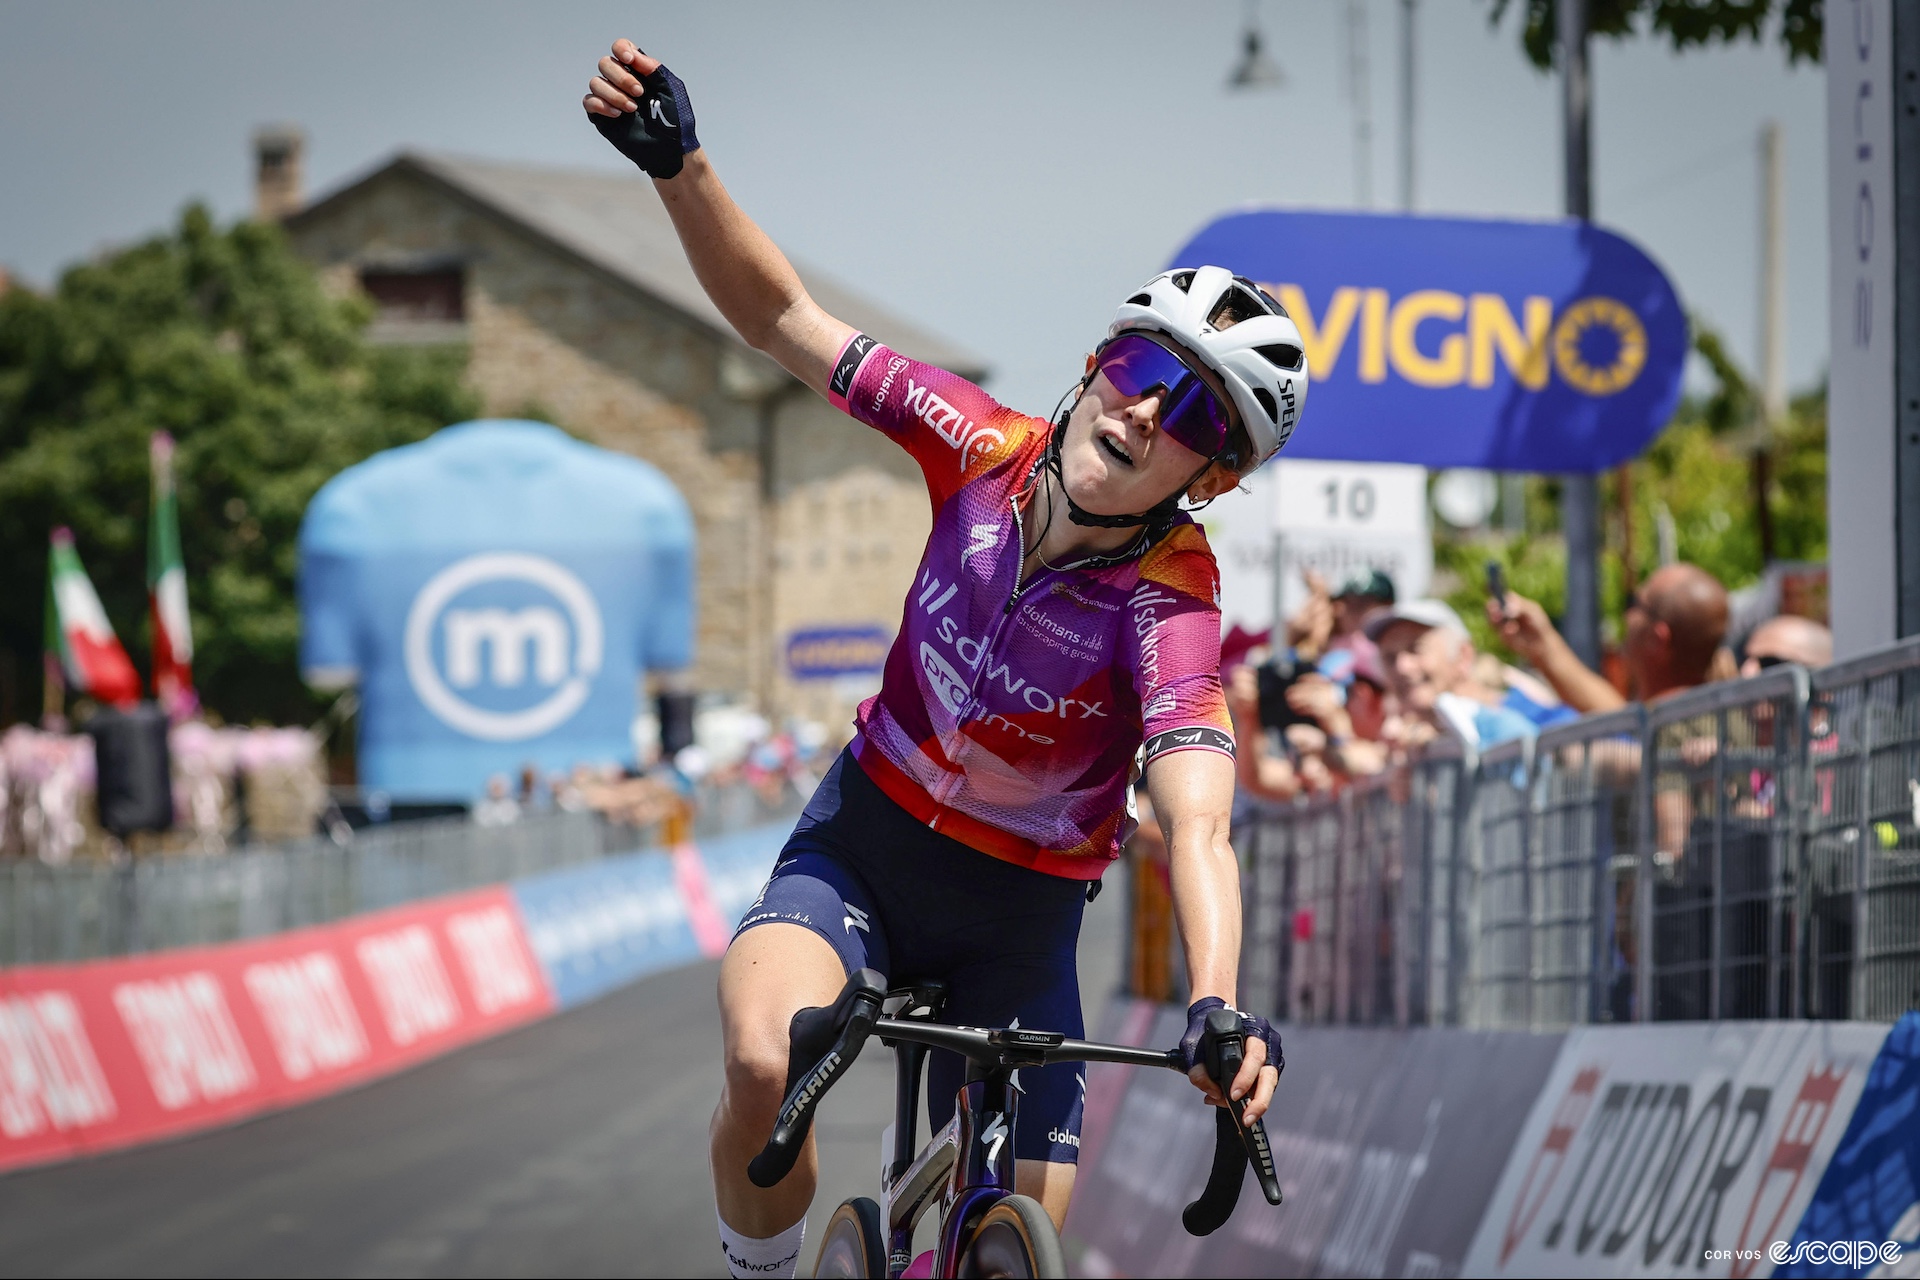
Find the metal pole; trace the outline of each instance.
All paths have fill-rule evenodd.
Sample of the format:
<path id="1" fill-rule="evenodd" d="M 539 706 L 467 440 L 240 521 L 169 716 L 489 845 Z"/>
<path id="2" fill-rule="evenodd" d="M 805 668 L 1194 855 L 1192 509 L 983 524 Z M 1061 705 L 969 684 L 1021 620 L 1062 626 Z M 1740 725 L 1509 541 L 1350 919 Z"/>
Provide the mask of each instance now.
<path id="1" fill-rule="evenodd" d="M 1785 279 L 1784 192 L 1781 127 L 1777 121 L 1769 120 L 1762 126 L 1759 144 L 1761 167 L 1761 277 L 1759 357 L 1763 438 L 1777 428 L 1787 412 L 1785 353 Z"/>
<path id="2" fill-rule="evenodd" d="M 1417 0 L 1402 0 L 1400 66 L 1400 204 L 1403 211 L 1413 212 L 1416 202 L 1415 134 L 1416 102 L 1416 29 Z"/>
<path id="3" fill-rule="evenodd" d="M 1572 650 L 1592 669 L 1600 666 L 1599 566 L 1600 540 L 1598 484 L 1593 474 L 1569 474 L 1562 477 L 1562 522 L 1567 551 L 1566 600 L 1561 629 Z M 1555 0 L 1562 61 L 1564 104 L 1565 211 L 1569 217 L 1585 221 L 1591 218 L 1590 130 L 1589 125 L 1591 98 L 1589 79 L 1586 0 Z"/>
<path id="4" fill-rule="evenodd" d="M 1893 350 L 1895 402 L 1897 635 L 1902 638 L 1920 634 L 1920 15 L 1911 4 L 1889 5 L 1895 104 L 1892 113 L 1893 176 L 1892 247 L 1894 258 Z"/>
<path id="5" fill-rule="evenodd" d="M 1370 40 L 1368 29 L 1367 0 L 1348 0 L 1349 84 L 1353 107 L 1355 200 L 1360 208 L 1372 208 L 1372 105 L 1370 81 Z"/>
<path id="6" fill-rule="evenodd" d="M 1759 138 L 1760 179 L 1760 254 L 1758 364 L 1760 389 L 1751 463 L 1753 491 L 1763 565 L 1775 560 L 1775 537 L 1768 500 L 1771 445 L 1787 411 L 1784 347 L 1785 311 L 1784 286 L 1784 196 L 1781 157 L 1781 131 L 1777 120 L 1764 123 Z"/>

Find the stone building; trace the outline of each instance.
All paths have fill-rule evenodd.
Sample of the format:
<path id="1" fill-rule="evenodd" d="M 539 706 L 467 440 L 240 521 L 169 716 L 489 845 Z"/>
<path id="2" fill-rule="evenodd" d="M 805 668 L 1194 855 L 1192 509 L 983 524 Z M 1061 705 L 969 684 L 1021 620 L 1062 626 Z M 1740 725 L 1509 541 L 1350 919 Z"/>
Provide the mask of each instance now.
<path id="1" fill-rule="evenodd" d="M 885 439 L 845 417 L 737 337 L 699 287 L 650 182 L 629 176 L 407 153 L 284 217 L 291 240 L 337 290 L 362 290 L 379 308 L 371 336 L 382 343 L 462 343 L 488 415 L 548 420 L 588 441 L 644 458 L 667 474 L 692 506 L 698 537 L 698 630 L 695 688 L 736 697 L 775 717 L 796 713 L 843 726 L 855 702 L 878 685 L 878 674 L 799 679 L 787 661 L 790 638 L 829 629 L 891 638 L 931 517 L 915 464 Z M 800 268 L 810 292 L 828 311 L 904 352 L 977 380 L 986 372 L 979 358 Z M 263 213 L 285 208 L 286 134 L 276 131 L 259 151 Z"/>

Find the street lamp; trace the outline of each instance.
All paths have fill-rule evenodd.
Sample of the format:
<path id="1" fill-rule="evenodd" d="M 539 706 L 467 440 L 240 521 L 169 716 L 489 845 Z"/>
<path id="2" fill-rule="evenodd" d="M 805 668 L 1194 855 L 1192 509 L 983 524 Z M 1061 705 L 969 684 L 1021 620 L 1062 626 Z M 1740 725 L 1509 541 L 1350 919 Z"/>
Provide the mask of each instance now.
<path id="1" fill-rule="evenodd" d="M 1278 89 L 1284 87 L 1286 79 L 1281 67 L 1264 49 L 1262 36 L 1257 19 L 1258 0 L 1249 0 L 1242 55 L 1229 77 L 1227 84 L 1230 89 Z"/>

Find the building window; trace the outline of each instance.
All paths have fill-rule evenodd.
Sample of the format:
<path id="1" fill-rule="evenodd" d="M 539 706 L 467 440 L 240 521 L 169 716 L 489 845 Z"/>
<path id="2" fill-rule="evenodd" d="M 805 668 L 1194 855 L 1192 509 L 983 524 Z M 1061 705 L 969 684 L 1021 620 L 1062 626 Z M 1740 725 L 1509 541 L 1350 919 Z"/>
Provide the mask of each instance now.
<path id="1" fill-rule="evenodd" d="M 439 270 L 409 272 L 367 269 L 361 273 L 361 286 L 376 304 L 381 322 L 417 323 L 421 322 L 464 323 L 464 276 L 459 267 Z"/>

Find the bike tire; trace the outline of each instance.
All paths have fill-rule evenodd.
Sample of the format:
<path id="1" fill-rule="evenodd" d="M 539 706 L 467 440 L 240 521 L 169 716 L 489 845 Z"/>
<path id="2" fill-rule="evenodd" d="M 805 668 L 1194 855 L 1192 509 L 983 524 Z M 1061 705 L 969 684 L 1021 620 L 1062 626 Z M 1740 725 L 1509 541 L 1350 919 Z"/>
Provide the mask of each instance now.
<path id="1" fill-rule="evenodd" d="M 1009 1278 L 1016 1280 L 1051 1280 L 1068 1276 L 1061 1243 L 1052 1219 L 1036 1200 L 1022 1195 L 1009 1195 L 995 1202 L 982 1217 L 962 1255 L 957 1273 L 962 1277 Z"/>
<path id="2" fill-rule="evenodd" d="M 832 1215 L 823 1234 L 813 1273 L 815 1277 L 830 1277 L 837 1280 L 887 1280 L 887 1248 L 879 1206 L 872 1198 L 854 1197 L 843 1202 Z"/>

